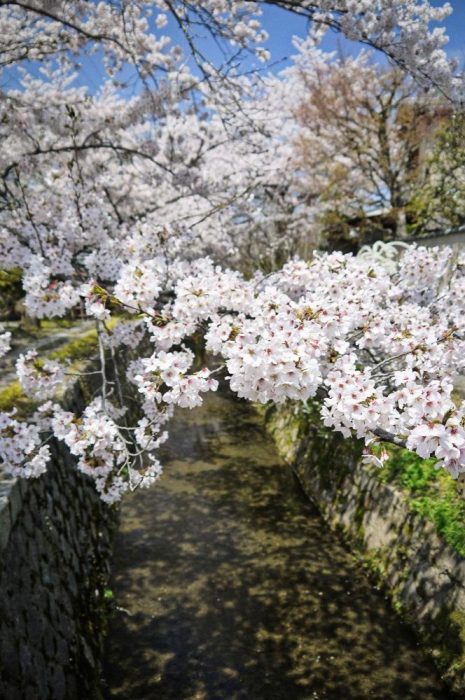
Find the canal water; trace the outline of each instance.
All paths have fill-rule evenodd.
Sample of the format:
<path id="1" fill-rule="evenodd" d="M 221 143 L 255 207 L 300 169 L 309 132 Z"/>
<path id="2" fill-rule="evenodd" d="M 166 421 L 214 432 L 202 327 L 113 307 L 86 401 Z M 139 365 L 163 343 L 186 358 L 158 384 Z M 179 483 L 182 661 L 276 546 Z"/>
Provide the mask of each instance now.
<path id="1" fill-rule="evenodd" d="M 420 651 L 411 633 L 396 618 L 383 594 L 366 579 L 358 563 L 325 526 L 314 507 L 305 498 L 289 468 L 282 464 L 259 419 L 247 404 L 223 394 L 211 394 L 200 409 L 177 411 L 164 455 L 165 474 L 151 490 L 137 492 L 123 502 L 120 530 L 115 543 L 112 586 L 115 597 L 115 610 L 109 624 L 104 672 L 105 697 L 129 700 L 299 700 L 328 699 L 425 700 L 450 698 L 429 661 Z"/>

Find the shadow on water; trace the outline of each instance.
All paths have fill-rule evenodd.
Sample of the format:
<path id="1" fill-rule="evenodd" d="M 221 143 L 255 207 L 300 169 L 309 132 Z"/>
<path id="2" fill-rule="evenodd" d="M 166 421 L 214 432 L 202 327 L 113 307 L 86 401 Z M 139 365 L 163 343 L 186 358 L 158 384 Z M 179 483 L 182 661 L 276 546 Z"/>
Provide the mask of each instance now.
<path id="1" fill-rule="evenodd" d="M 450 697 L 410 634 L 395 617 L 386 600 L 365 578 L 352 557 L 326 528 L 315 509 L 306 500 L 288 468 L 281 463 L 252 410 L 243 403 L 223 395 L 211 395 L 201 409 L 177 412 L 164 458 L 165 473 L 153 490 L 135 493 L 123 504 L 121 528 L 115 544 L 112 584 L 118 605 L 109 625 L 105 664 L 106 698 L 174 700 L 293 700 L 320 698 L 343 700 L 369 698 L 430 700 Z"/>

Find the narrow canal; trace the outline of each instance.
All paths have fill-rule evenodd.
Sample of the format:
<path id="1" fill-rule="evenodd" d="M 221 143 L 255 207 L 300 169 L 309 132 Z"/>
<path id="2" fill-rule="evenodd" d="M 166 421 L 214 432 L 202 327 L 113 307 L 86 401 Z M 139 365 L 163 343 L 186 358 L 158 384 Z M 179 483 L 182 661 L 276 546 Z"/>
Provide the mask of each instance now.
<path id="1" fill-rule="evenodd" d="M 382 594 L 369 583 L 353 558 L 325 526 L 313 506 L 306 500 L 289 469 L 282 465 L 251 407 L 222 394 L 210 396 L 201 409 L 177 411 L 164 459 L 166 473 L 151 491 L 139 491 L 124 502 L 120 530 L 115 543 L 112 584 L 117 608 L 108 627 L 105 670 L 106 698 L 173 700 L 311 700 L 315 698 L 397 700 L 425 700 L 450 698 L 428 660 L 418 648 L 412 635 L 399 623 Z"/>

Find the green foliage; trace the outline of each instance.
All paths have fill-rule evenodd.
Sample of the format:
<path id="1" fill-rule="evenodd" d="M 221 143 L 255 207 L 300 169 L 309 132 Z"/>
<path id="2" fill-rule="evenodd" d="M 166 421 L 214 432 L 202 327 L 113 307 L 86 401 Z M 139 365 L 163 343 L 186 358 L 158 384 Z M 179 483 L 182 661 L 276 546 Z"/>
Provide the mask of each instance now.
<path id="1" fill-rule="evenodd" d="M 395 447 L 389 447 L 390 458 L 378 473 L 383 481 L 393 483 L 409 493 L 410 508 L 421 515 L 434 524 L 437 531 L 444 539 L 450 545 L 461 555 L 465 555 L 465 501 L 457 490 L 457 484 L 447 471 L 436 467 L 434 459 L 424 460 L 406 450 Z"/>
<path id="2" fill-rule="evenodd" d="M 37 407 L 37 403 L 32 399 L 24 394 L 19 381 L 15 381 L 0 390 L 0 411 L 8 411 L 16 407 L 18 417 L 23 417 L 30 413 Z"/>
<path id="3" fill-rule="evenodd" d="M 103 592 L 103 596 L 105 600 L 105 601 L 112 602 L 114 599 L 114 594 L 113 590 L 109 588 L 105 588 Z"/>
<path id="4" fill-rule="evenodd" d="M 22 286 L 22 272 L 18 267 L 11 270 L 0 270 L 0 318 L 6 319 L 16 316 L 15 306 L 18 301 L 25 295 Z"/>
<path id="5" fill-rule="evenodd" d="M 434 146 L 425 164 L 428 175 L 423 186 L 417 189 L 409 205 L 408 217 L 410 222 L 410 232 L 420 234 L 431 224 L 435 227 L 456 227 L 461 225 L 465 219 L 465 116 L 461 111 L 451 115 L 447 114 L 438 117 L 440 125 L 436 132 Z"/>

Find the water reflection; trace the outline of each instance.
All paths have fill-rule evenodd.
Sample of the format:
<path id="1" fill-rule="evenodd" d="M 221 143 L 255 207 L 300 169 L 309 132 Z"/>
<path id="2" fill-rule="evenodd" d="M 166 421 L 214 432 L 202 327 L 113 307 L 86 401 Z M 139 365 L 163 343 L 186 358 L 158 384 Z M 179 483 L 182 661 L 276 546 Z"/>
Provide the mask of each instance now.
<path id="1" fill-rule="evenodd" d="M 105 670 L 108 698 L 175 700 L 294 700 L 320 698 L 343 700 L 373 698 L 380 700 L 449 698 L 429 662 L 419 651 L 411 634 L 399 623 L 381 594 L 370 586 L 351 557 L 328 530 L 302 494 L 288 468 L 283 466 L 249 406 L 225 396 L 211 395 L 205 406 L 192 412 L 178 411 L 165 456 L 166 472 L 152 491 L 136 493 L 124 503 L 121 529 L 116 542 L 113 572 L 117 609 L 111 621 L 107 643 Z"/>

